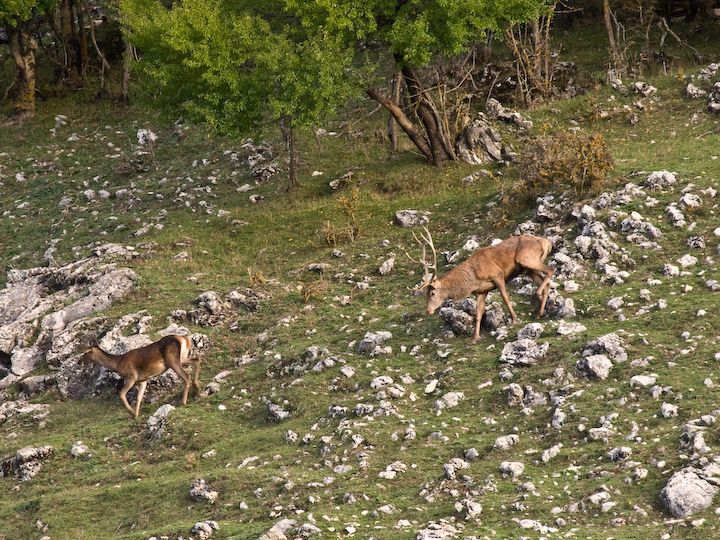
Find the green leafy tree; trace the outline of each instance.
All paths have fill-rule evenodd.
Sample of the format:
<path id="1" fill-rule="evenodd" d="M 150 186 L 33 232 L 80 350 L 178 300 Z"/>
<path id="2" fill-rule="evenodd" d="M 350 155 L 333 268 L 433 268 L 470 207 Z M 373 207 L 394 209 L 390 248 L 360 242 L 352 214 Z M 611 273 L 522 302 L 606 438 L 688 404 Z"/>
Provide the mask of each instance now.
<path id="1" fill-rule="evenodd" d="M 54 0 L 0 0 L 0 26 L 5 26 L 8 36 L 8 43 L 17 71 L 14 108 L 16 120 L 20 121 L 32 117 L 35 113 L 35 93 L 36 83 L 35 52 L 37 48 L 37 43 L 31 32 L 30 26 L 33 16 L 48 9 L 54 4 Z"/>
<path id="2" fill-rule="evenodd" d="M 302 20 L 305 27 L 339 36 L 345 48 L 349 50 L 357 47 L 358 43 L 370 44 L 377 53 L 372 62 L 375 66 L 386 66 L 389 59 L 404 80 L 413 115 L 409 117 L 398 103 L 371 86 L 367 87 L 367 94 L 386 108 L 429 162 L 438 165 L 455 158 L 454 136 L 443 116 L 442 105 L 437 105 L 423 79 L 423 68 L 439 59 L 457 56 L 484 39 L 487 32 L 499 32 L 514 23 L 535 20 L 550 9 L 553 3 L 546 0 L 510 0 L 501 2 L 488 0 L 288 0 L 288 6 Z"/>
<path id="3" fill-rule="evenodd" d="M 254 0 L 184 0 L 169 7 L 155 0 L 122 0 L 121 5 L 124 21 L 129 28 L 131 40 L 140 52 L 139 69 L 150 76 L 150 84 L 143 85 L 142 92 L 164 111 L 182 111 L 188 118 L 205 122 L 218 131 L 241 136 L 256 133 L 272 123 L 280 127 L 287 143 L 290 157 L 289 189 L 296 185 L 297 154 L 294 133 L 297 128 L 306 128 L 327 118 L 346 100 L 353 86 L 349 76 L 353 55 L 338 36 L 319 28 L 308 31 L 281 0 L 258 2 Z"/>

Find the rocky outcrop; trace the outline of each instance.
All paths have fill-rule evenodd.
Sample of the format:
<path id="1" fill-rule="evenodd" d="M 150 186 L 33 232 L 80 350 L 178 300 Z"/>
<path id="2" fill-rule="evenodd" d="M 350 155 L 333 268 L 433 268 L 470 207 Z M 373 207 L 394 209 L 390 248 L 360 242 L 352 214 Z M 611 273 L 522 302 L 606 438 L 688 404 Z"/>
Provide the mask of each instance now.
<path id="1" fill-rule="evenodd" d="M 105 310 L 115 302 L 125 297 L 133 290 L 137 277 L 133 271 L 108 262 L 108 257 L 117 257 L 117 251 L 107 247 L 96 255 L 59 267 L 40 267 L 8 271 L 6 287 L 0 291 L 0 353 L 10 358 L 9 365 L 0 370 L 1 388 L 31 373 L 43 359 L 53 366 L 75 353 L 82 344 L 87 332 L 92 333 L 101 325 L 101 318 L 88 323 L 87 317 L 98 311 Z"/>
<path id="2" fill-rule="evenodd" d="M 45 446 L 41 447 L 26 447 L 19 450 L 13 455 L 7 457 L 0 462 L 0 476 L 6 477 L 11 476 L 21 481 L 27 481 L 34 477 L 40 470 L 42 466 L 42 462 L 52 454 L 53 450 L 53 446 Z"/>

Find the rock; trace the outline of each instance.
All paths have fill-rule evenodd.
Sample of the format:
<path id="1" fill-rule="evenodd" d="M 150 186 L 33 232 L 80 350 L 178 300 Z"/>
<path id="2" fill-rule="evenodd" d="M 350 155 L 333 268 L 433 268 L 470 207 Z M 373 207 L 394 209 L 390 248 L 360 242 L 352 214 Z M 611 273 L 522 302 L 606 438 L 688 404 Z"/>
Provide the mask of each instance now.
<path id="1" fill-rule="evenodd" d="M 493 449 L 500 450 L 507 450 L 519 442 L 519 436 L 515 434 L 511 434 L 509 435 L 497 437 L 494 443 Z"/>
<path id="2" fill-rule="evenodd" d="M 563 445 L 562 443 L 559 443 L 543 451 L 541 455 L 541 460 L 544 464 L 548 462 L 559 454 L 561 449 L 562 449 Z"/>
<path id="3" fill-rule="evenodd" d="M 456 511 L 460 514 L 462 518 L 468 520 L 475 519 L 481 516 L 482 510 L 482 505 L 472 499 L 466 498 L 462 500 L 457 502 L 456 502 L 454 506 Z"/>
<path id="4" fill-rule="evenodd" d="M 677 182 L 676 173 L 671 172 L 664 170 L 656 171 L 650 173 L 643 183 L 644 186 L 652 190 L 661 189 L 673 185 Z"/>
<path id="5" fill-rule="evenodd" d="M 549 347 L 549 343 L 537 344 L 533 339 L 519 339 L 512 342 L 506 343 L 500 357 L 500 362 L 516 366 L 529 366 L 535 364 L 545 356 Z"/>
<path id="6" fill-rule="evenodd" d="M 563 320 L 561 320 L 558 325 L 557 330 L 557 334 L 562 335 L 573 335 L 585 332 L 587 331 L 587 327 L 580 323 L 574 322 L 566 322 Z"/>
<path id="7" fill-rule="evenodd" d="M 195 479 L 190 486 L 189 494 L 192 499 L 199 502 L 207 501 L 212 504 L 218 499 L 218 492 L 211 489 L 209 484 L 203 479 Z"/>
<path id="8" fill-rule="evenodd" d="M 461 458 L 453 458 L 447 463 L 443 467 L 445 478 L 449 480 L 456 479 L 457 471 L 462 470 L 469 468 L 469 463 Z"/>
<path id="9" fill-rule="evenodd" d="M 686 96 L 691 99 L 695 99 L 706 96 L 707 92 L 701 89 L 692 83 L 688 83 L 685 90 Z"/>
<path id="10" fill-rule="evenodd" d="M 613 365 L 606 355 L 591 355 L 581 359 L 575 364 L 578 371 L 587 376 L 593 378 L 603 380 L 607 378 Z"/>
<path id="11" fill-rule="evenodd" d="M 5 288 L 0 291 L 0 352 L 10 357 L 10 375 L 21 377 L 32 372 L 41 359 L 46 359 L 49 365 L 57 365 L 59 361 L 75 354 L 77 349 L 83 343 L 69 331 L 94 312 L 107 309 L 116 301 L 126 297 L 134 287 L 138 275 L 126 268 L 118 268 L 103 261 L 104 255 L 85 258 L 61 267 L 41 267 L 24 270 L 9 270 Z M 66 344 L 72 345 L 61 354 L 57 351 Z"/>
<path id="12" fill-rule="evenodd" d="M 286 419 L 290 417 L 290 412 L 286 410 L 281 406 L 276 404 L 271 401 L 267 401 L 268 417 L 274 421 L 281 421 Z"/>
<path id="13" fill-rule="evenodd" d="M 439 414 L 443 409 L 447 409 L 456 407 L 465 397 L 464 392 L 449 392 L 444 394 L 440 399 L 436 400 L 433 406 L 434 410 Z"/>
<path id="14" fill-rule="evenodd" d="M 89 448 L 80 441 L 76 441 L 72 446 L 70 450 L 70 455 L 74 458 L 89 457 Z"/>
<path id="15" fill-rule="evenodd" d="M 708 103 L 707 107 L 709 112 L 714 113 L 720 113 L 720 80 L 719 82 L 715 82 L 711 90 L 708 95 Z"/>
<path id="16" fill-rule="evenodd" d="M 455 334 L 460 335 L 472 335 L 474 331 L 475 321 L 475 317 L 469 314 L 464 311 L 449 307 L 444 307 L 439 310 L 440 316 L 450 327 Z"/>
<path id="17" fill-rule="evenodd" d="M 663 403 L 661 406 L 661 415 L 665 418 L 669 418 L 678 416 L 678 406 L 668 403 Z"/>
<path id="18" fill-rule="evenodd" d="M 288 540 L 287 534 L 296 526 L 296 521 L 291 519 L 286 518 L 277 522 L 271 528 L 258 538 L 258 540 Z"/>
<path id="19" fill-rule="evenodd" d="M 42 466 L 42 461 L 46 460 L 53 452 L 53 446 L 45 446 L 41 447 L 26 447 L 19 450 L 13 455 L 5 458 L 0 462 L 0 476 L 5 477 L 12 476 L 18 480 L 23 481 L 28 481 L 38 474 Z"/>
<path id="20" fill-rule="evenodd" d="M 46 404 L 32 404 L 22 400 L 11 401 L 11 400 L 0 403 L 0 424 L 15 416 L 28 416 L 35 420 L 43 420 L 49 413 L 50 409 L 50 405 Z M 0 401 L 3 399 L 0 393 Z"/>
<path id="21" fill-rule="evenodd" d="M 627 353 L 624 348 L 624 340 L 614 333 L 610 333 L 599 337 L 587 343 L 583 351 L 583 356 L 588 356 L 598 354 L 602 354 L 607 355 L 613 362 L 625 362 L 627 359 Z"/>
<path id="22" fill-rule="evenodd" d="M 505 461 L 500 464 L 500 471 L 502 476 L 507 478 L 508 477 L 515 479 L 519 478 L 524 472 L 525 468 L 524 464 L 520 462 L 513 462 Z"/>
<path id="23" fill-rule="evenodd" d="M 394 266 L 395 260 L 394 256 L 384 261 L 381 265 L 378 270 L 379 274 L 383 276 L 388 275 L 392 270 Z"/>
<path id="24" fill-rule="evenodd" d="M 617 447 L 610 450 L 607 454 L 608 458 L 613 462 L 624 461 L 628 459 L 632 454 L 632 449 L 629 447 Z"/>
<path id="25" fill-rule="evenodd" d="M 644 375 L 635 375 L 630 380 L 630 385 L 634 387 L 644 387 L 646 388 L 652 386 L 656 383 L 656 377 L 652 376 Z"/>
<path id="26" fill-rule="evenodd" d="M 681 258 L 677 259 L 677 262 L 684 268 L 686 268 L 690 266 L 695 266 L 693 265 L 697 264 L 698 258 L 688 254 L 681 256 Z"/>
<path id="27" fill-rule="evenodd" d="M 679 204 L 685 208 L 690 209 L 694 209 L 698 208 L 702 205 L 702 201 L 699 196 L 692 193 L 684 193 L 680 199 Z"/>
<path id="28" fill-rule="evenodd" d="M 453 524 L 446 520 L 441 520 L 438 522 L 431 522 L 418 532 L 415 537 L 415 540 L 448 540 L 457 538 L 461 531 L 456 528 Z"/>
<path id="29" fill-rule="evenodd" d="M 554 289 L 550 289 L 550 291 L 546 305 L 546 314 L 552 317 L 562 319 L 571 319 L 576 317 L 576 311 L 573 298 L 565 298 L 557 293 Z"/>
<path id="30" fill-rule="evenodd" d="M 539 338 L 544 330 L 544 326 L 539 323 L 531 323 L 526 325 L 520 330 L 518 332 L 517 339 L 535 339 Z"/>
<path id="31" fill-rule="evenodd" d="M 172 404 L 164 404 L 157 409 L 148 419 L 146 423 L 150 437 L 153 439 L 161 439 L 165 434 L 167 427 L 169 415 L 176 409 Z"/>
<path id="32" fill-rule="evenodd" d="M 430 221 L 430 213 L 425 211 L 411 210 L 400 210 L 395 213 L 394 221 L 397 226 L 404 227 L 414 227 L 428 224 Z"/>
<path id="33" fill-rule="evenodd" d="M 20 383 L 21 388 L 26 395 L 30 396 L 44 392 L 56 384 L 56 374 L 46 374 L 44 375 L 31 376 L 23 379 Z"/>
<path id="34" fill-rule="evenodd" d="M 637 93 L 641 94 L 646 97 L 653 95 L 657 92 L 657 88 L 646 83 L 642 81 L 638 81 L 633 84 L 633 90 Z"/>
<path id="35" fill-rule="evenodd" d="M 210 520 L 204 520 L 206 521 L 196 522 L 192 529 L 190 533 L 197 535 L 198 540 L 206 540 L 211 537 L 214 532 L 215 531 L 219 530 L 219 525 L 216 521 Z"/>
<path id="36" fill-rule="evenodd" d="M 486 106 L 489 118 L 498 119 L 505 122 L 514 124 L 523 129 L 532 129 L 533 125 L 533 122 L 524 118 L 519 112 L 512 110 L 501 105 L 500 102 L 493 98 L 489 98 L 487 101 Z"/>
<path id="37" fill-rule="evenodd" d="M 504 388 L 506 395 L 506 401 L 509 406 L 518 406 L 523 404 L 523 400 L 525 393 L 521 386 L 515 383 L 513 383 Z"/>
<path id="38" fill-rule="evenodd" d="M 385 341 L 392 338 L 392 333 L 385 331 L 379 331 L 377 332 L 367 332 L 361 341 L 359 342 L 357 350 L 363 354 L 368 354 L 372 356 L 379 354 L 384 354 L 389 351 L 384 346 Z"/>
<path id="39" fill-rule="evenodd" d="M 458 135 L 455 142 L 455 146 L 456 152 L 460 160 L 467 163 L 476 165 L 503 160 L 503 150 L 502 139 L 499 133 L 490 124 L 484 114 L 478 113 L 477 118 L 467 125 Z"/>
<path id="40" fill-rule="evenodd" d="M 706 509 L 712 505 L 714 496 L 718 493 L 720 479 L 716 476 L 708 474 L 702 469 L 690 466 L 674 473 L 660 493 L 660 500 L 675 518 L 685 518 L 693 514 Z"/>

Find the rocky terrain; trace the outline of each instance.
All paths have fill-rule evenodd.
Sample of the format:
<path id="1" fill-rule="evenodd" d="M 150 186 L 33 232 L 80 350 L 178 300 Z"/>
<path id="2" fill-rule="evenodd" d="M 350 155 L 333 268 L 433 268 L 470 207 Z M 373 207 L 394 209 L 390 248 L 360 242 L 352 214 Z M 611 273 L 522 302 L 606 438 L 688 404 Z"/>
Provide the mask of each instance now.
<path id="1" fill-rule="evenodd" d="M 550 193 L 502 225 L 497 217 L 498 189 L 471 165 L 442 172 L 453 177 L 450 187 L 384 197 L 368 193 L 359 204 L 364 233 L 354 242 L 324 242 L 322 229 L 346 218 L 336 201 L 349 193 L 345 184 L 375 175 L 415 175 L 416 163 L 396 165 L 407 169 L 356 172 L 331 168 L 340 145 L 329 134 L 308 169 L 304 197 L 288 201 L 276 176 L 282 166 L 269 144 L 224 142 L 218 147 L 188 125 L 153 131 L 135 121 L 81 127 L 70 115 L 53 114 L 38 125 L 35 141 L 13 157 L 2 147 L 4 262 L 8 269 L 0 297 L 0 474 L 3 485 L 0 538 L 222 538 L 276 540 L 291 538 L 411 538 L 419 540 L 493 538 L 709 538 L 717 535 L 720 481 L 716 388 L 720 381 L 720 251 L 717 66 L 711 63 L 688 80 L 617 81 L 601 96 L 600 121 L 586 121 L 587 98 L 575 98 L 563 111 L 539 110 L 532 119 L 605 132 L 616 157 L 619 178 L 603 192 L 582 201 Z M 409 293 L 421 274 L 402 252 L 417 249 L 410 232 L 423 224 L 433 231 L 447 270 L 477 248 L 509 234 L 528 233 L 550 238 L 554 248 L 548 263 L 556 269 L 545 320 L 534 320 L 534 285 L 522 276 L 508 286 L 522 322 L 510 327 L 498 295 L 490 296 L 480 344 L 471 345 L 475 300 L 447 302 L 435 317 L 423 314 L 422 299 Z M 76 359 L 89 344 L 119 354 L 170 333 L 192 334 L 195 351 L 204 358 L 203 389 L 186 407 L 179 406 L 177 377 L 169 372 L 152 382 L 139 420 L 130 420 L 114 394 L 120 380 L 102 367 L 79 367 Z M 533 128 L 533 123 L 494 102 L 468 137 L 477 161 L 512 184 L 511 152 L 501 144 L 497 119 L 512 123 L 506 139 Z M 42 183 L 58 182 L 48 194 Z"/>

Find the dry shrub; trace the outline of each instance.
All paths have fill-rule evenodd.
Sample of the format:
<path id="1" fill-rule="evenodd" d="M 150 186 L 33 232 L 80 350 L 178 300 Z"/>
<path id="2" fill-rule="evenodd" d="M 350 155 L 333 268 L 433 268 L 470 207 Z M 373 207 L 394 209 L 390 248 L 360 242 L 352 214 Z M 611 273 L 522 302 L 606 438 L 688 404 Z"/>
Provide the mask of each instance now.
<path id="1" fill-rule="evenodd" d="M 359 236 L 361 232 L 361 221 L 358 215 L 360 199 L 360 189 L 354 188 L 346 195 L 342 196 L 337 199 L 337 205 L 343 215 L 343 223 L 339 224 L 335 224 L 327 220 L 321 232 L 324 238 L 326 244 L 333 247 L 346 242 L 354 242 Z"/>
<path id="2" fill-rule="evenodd" d="M 324 280 L 320 279 L 311 282 L 305 283 L 302 286 L 301 292 L 303 297 L 303 301 L 307 303 L 314 298 L 318 298 L 324 294 L 328 288 L 328 283 Z"/>
<path id="3" fill-rule="evenodd" d="M 606 181 L 608 173 L 613 168 L 613 160 L 602 135 L 598 134 L 588 135 L 578 131 L 567 131 L 538 137 L 526 144 L 520 156 L 520 162 L 522 182 L 518 185 L 517 194 L 525 194 L 533 199 L 551 192 L 570 192 L 578 198 L 583 198 L 602 189 Z"/>

